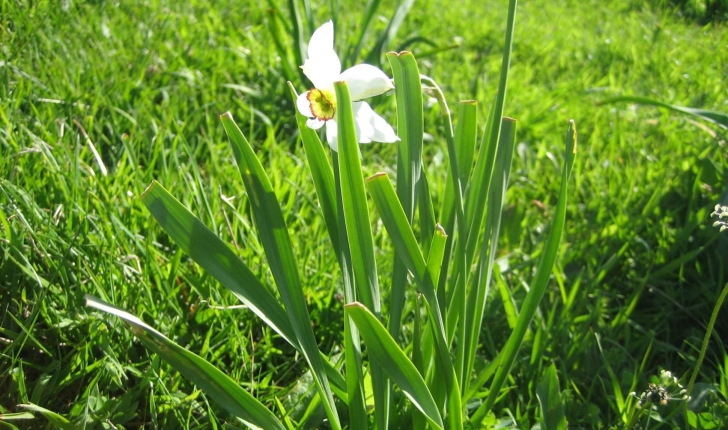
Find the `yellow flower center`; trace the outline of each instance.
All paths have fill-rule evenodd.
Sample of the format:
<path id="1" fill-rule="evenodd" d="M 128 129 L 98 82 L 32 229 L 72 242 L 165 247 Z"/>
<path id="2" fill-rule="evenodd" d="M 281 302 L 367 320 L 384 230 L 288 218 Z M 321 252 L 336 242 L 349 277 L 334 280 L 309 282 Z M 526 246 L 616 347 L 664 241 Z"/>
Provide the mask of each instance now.
<path id="1" fill-rule="evenodd" d="M 334 93 L 330 91 L 313 88 L 309 92 L 307 97 L 310 104 L 310 108 L 313 116 L 320 120 L 325 121 L 333 119 L 336 111 L 336 101 Z"/>

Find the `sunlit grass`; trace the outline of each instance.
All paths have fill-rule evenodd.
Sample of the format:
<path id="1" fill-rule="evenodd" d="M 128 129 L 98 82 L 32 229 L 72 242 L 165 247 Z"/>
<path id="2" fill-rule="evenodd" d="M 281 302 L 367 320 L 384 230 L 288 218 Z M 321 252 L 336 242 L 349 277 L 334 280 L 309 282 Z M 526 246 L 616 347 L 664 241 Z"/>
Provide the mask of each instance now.
<path id="1" fill-rule="evenodd" d="M 67 417 L 134 427 L 206 427 L 229 420 L 228 415 L 109 320 L 93 317 L 82 307 L 84 293 L 96 294 L 145 318 L 177 342 L 218 365 L 268 406 L 294 389 L 305 366 L 286 343 L 276 337 L 244 309 L 175 246 L 150 217 L 137 198 L 155 178 L 229 244 L 261 278 L 272 281 L 253 230 L 248 204 L 218 115 L 230 109 L 260 155 L 294 238 L 293 244 L 320 348 L 326 352 L 340 346 L 342 317 L 340 277 L 295 132 L 293 109 L 265 24 L 267 7 L 237 2 L 177 4 L 155 1 L 143 5 L 105 2 L 4 3 L 0 20 L 2 49 L 0 73 L 0 204 L 2 208 L 0 287 L 0 413 L 16 412 L 15 404 L 34 403 Z M 725 83 L 728 35 L 724 27 L 698 27 L 630 1 L 615 4 L 535 1 L 520 4 L 505 114 L 518 119 L 518 133 L 498 259 L 505 287 L 489 299 L 479 360 L 492 359 L 503 347 L 508 332 L 503 299 L 520 308 L 556 206 L 566 121 L 573 117 L 579 125 L 579 161 L 575 164 L 563 243 L 554 276 L 508 385 L 516 387 L 494 407 L 501 417 L 507 408 L 525 429 L 536 422 L 536 382 L 553 361 L 556 366 L 571 426 L 615 425 L 623 420 L 617 398 L 645 391 L 651 376 L 666 368 L 686 381 L 695 363 L 712 308 L 727 278 L 724 268 L 728 245 L 711 224 L 710 214 L 727 189 L 725 143 L 685 117 L 647 107 L 595 105 L 601 99 L 620 94 L 644 95 L 678 105 L 728 111 Z M 399 42 L 421 35 L 439 46 L 459 45 L 436 54 L 424 42 L 412 45 L 422 73 L 437 79 L 450 100 L 479 99 L 483 121 L 497 84 L 505 9 L 500 3 L 469 1 L 457 6 L 417 2 L 400 31 Z M 434 196 L 441 196 L 447 170 L 446 149 L 437 106 L 425 111 L 425 131 L 434 137 L 424 150 Z M 715 336 L 697 381 L 717 383 L 727 396 L 726 352 Z M 394 147 L 362 146 L 366 173 L 390 170 L 395 163 Z M 341 9 L 339 32 L 353 37 L 358 9 Z M 373 225 L 378 256 L 391 250 L 381 225 Z M 380 110 L 393 119 L 390 98 L 380 97 Z M 389 275 L 392 261 L 377 261 L 381 273 Z M 89 140 L 100 154 L 107 176 L 92 151 Z M 715 332 L 726 332 L 725 323 L 718 319 Z M 318 20 L 329 18 L 321 8 Z"/>

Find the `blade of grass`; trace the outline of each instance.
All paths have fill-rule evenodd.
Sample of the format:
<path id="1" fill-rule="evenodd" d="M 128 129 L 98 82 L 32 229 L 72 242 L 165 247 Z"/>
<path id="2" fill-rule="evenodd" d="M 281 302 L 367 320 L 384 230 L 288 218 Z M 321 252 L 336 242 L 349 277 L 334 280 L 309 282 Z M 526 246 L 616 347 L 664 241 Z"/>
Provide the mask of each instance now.
<path id="1" fill-rule="evenodd" d="M 209 274 L 240 299 L 252 311 L 283 338 L 300 352 L 300 345 L 296 340 L 295 333 L 286 312 L 275 297 L 255 276 L 228 246 L 155 180 L 141 196 L 142 202 L 176 244 Z M 323 355 L 328 377 L 342 390 L 346 390 L 346 383 L 341 375 Z"/>
<path id="2" fill-rule="evenodd" d="M 484 240 L 482 246 L 478 269 L 474 284 L 468 294 L 466 313 L 463 336 L 464 340 L 463 350 L 458 349 L 458 353 L 466 354 L 459 363 L 462 367 L 462 383 L 465 393 L 470 382 L 467 376 L 471 374 L 485 311 L 486 301 L 489 294 L 494 261 L 497 250 L 503 208 L 507 189 L 511 163 L 515 142 L 516 121 L 510 118 L 503 118 L 501 127 L 502 131 L 496 157 L 496 165 L 493 172 L 488 200 L 488 209 L 486 218 Z"/>
<path id="3" fill-rule="evenodd" d="M 471 383 L 469 389 L 462 398 L 464 399 L 470 399 L 475 396 L 478 391 L 482 389 L 490 378 L 494 375 L 498 367 L 503 354 L 503 350 L 501 350 L 495 358 L 491 361 L 480 371 L 472 384 Z"/>
<path id="4" fill-rule="evenodd" d="M 431 327 L 436 340 L 436 356 L 439 368 L 443 375 L 448 389 L 448 412 L 447 417 L 449 424 L 452 428 L 462 428 L 460 393 L 447 343 L 444 322 L 434 287 L 433 280 L 417 243 L 412 229 L 407 220 L 403 209 L 390 182 L 386 173 L 379 173 L 367 179 L 367 184 L 383 223 L 402 262 L 412 274 L 414 279 L 425 299 L 431 322 Z"/>
<path id="5" fill-rule="evenodd" d="M 44 417 L 52 424 L 58 428 L 64 430 L 72 430 L 76 429 L 76 425 L 72 423 L 67 419 L 61 415 L 40 406 L 33 404 L 22 404 L 18 406 L 24 409 L 40 413 Z M 32 414 L 30 418 L 33 418 Z"/>
<path id="6" fill-rule="evenodd" d="M 185 377 L 197 385 L 225 409 L 236 416 L 259 427 L 269 429 L 285 429 L 282 423 L 263 405 L 237 383 L 207 361 L 177 344 L 135 316 L 125 311 L 92 296 L 85 295 L 86 305 L 118 317 L 124 321 L 126 327 L 149 349 L 171 365 Z"/>
<path id="7" fill-rule="evenodd" d="M 728 131 L 728 114 L 702 109 L 686 107 L 666 103 L 645 97 L 637 96 L 619 96 L 606 99 L 599 102 L 600 105 L 612 104 L 622 102 L 635 103 L 659 107 L 690 115 L 714 124 Z"/>
<path id="8" fill-rule="evenodd" d="M 350 51 L 348 57 L 348 64 L 355 64 L 358 58 L 365 40 L 370 23 L 381 3 L 381 0 L 368 0 L 359 26 L 360 30 L 355 44 L 349 47 L 353 47 L 353 51 Z M 346 68 L 345 64 L 343 68 Z"/>
<path id="9" fill-rule="evenodd" d="M 518 312 L 514 304 L 514 299 L 508 286 L 501 277 L 499 269 L 497 265 L 494 265 L 493 270 L 494 279 L 498 287 L 500 297 L 503 304 L 504 310 L 509 327 L 512 331 L 515 328 L 518 316 Z"/>
<path id="10" fill-rule="evenodd" d="M 325 153 L 324 147 L 316 131 L 306 126 L 306 117 L 299 113 L 296 108 L 296 119 L 299 131 L 302 139 L 309 168 L 332 245 L 338 258 L 341 254 L 341 247 L 339 235 L 338 214 L 335 180 L 333 172 Z M 294 105 L 298 95 L 291 82 L 288 83 Z"/>
<path id="11" fill-rule="evenodd" d="M 508 338 L 499 367 L 490 388 L 487 399 L 479 408 L 476 414 L 480 418 L 492 408 L 503 384 L 509 373 L 516 359 L 517 354 L 529 325 L 546 290 L 552 269 L 558 252 L 562 234 L 565 224 L 568 184 L 573 166 L 577 148 L 577 138 L 574 120 L 571 120 L 566 135 L 566 143 L 565 162 L 562 171 L 561 184 L 557 208 L 543 253 L 538 265 L 535 276 L 522 306 L 516 327 Z M 476 427 L 481 422 L 475 421 Z"/>
<path id="12" fill-rule="evenodd" d="M 252 212 L 269 265 L 303 354 L 311 369 L 312 375 L 321 394 L 324 408 L 333 428 L 341 428 L 332 394 L 319 352 L 308 311 L 288 230 L 279 204 L 269 179 L 253 149 L 228 112 L 221 116 L 222 123 L 229 138 L 249 199 Z"/>
<path id="13" fill-rule="evenodd" d="M 293 49 L 296 64 L 303 65 L 303 59 L 306 58 L 307 48 L 306 40 L 304 34 L 304 30 L 301 17 L 300 6 L 298 0 L 288 0 L 288 4 L 290 19 L 292 25 Z"/>
<path id="14" fill-rule="evenodd" d="M 335 251 L 343 277 L 345 303 L 350 303 L 356 300 L 353 283 L 353 274 L 351 266 L 351 258 L 344 223 L 339 221 L 339 216 L 343 211 L 340 206 L 341 202 L 337 178 L 328 161 L 322 144 L 317 133 L 306 125 L 307 118 L 296 111 L 297 124 L 302 138 L 309 167 L 323 213 L 328 233 Z M 364 429 L 367 423 L 360 342 L 356 329 L 347 318 L 344 322 L 344 342 L 346 362 L 346 378 L 351 430 Z M 297 97 L 293 84 L 289 83 L 294 104 Z M 336 152 L 333 152 L 334 168 L 338 173 L 338 162 Z"/>
<path id="15" fill-rule="evenodd" d="M 393 70 L 397 108 L 399 141 L 398 146 L 397 171 L 397 194 L 410 225 L 413 221 L 415 211 L 417 182 L 420 178 L 422 167 L 422 146 L 424 131 L 423 106 L 422 92 L 417 64 L 413 55 L 408 52 L 397 53 L 388 53 L 387 57 Z M 394 338 L 398 338 L 399 334 L 407 284 L 407 272 L 395 255 L 394 259 L 390 297 L 389 332 Z"/>
<path id="16" fill-rule="evenodd" d="M 352 318 L 357 326 L 371 357 L 377 362 L 390 378 L 412 402 L 415 407 L 423 413 L 433 427 L 442 429 L 444 425 L 436 404 L 422 377 L 415 366 L 407 357 L 403 351 L 374 314 L 369 311 L 366 307 L 358 303 L 353 303 L 345 306 L 345 313 Z"/>
<path id="17" fill-rule="evenodd" d="M 598 348 L 600 354 L 602 358 L 610 380 L 614 396 L 615 404 L 617 410 L 623 423 L 628 423 L 629 419 L 628 411 L 626 406 L 629 401 L 624 398 L 624 394 L 622 392 L 621 383 L 619 378 L 612 368 L 603 350 L 600 337 L 598 333 L 594 333 L 594 335 Z"/>
<path id="18" fill-rule="evenodd" d="M 304 81 L 301 76 L 301 73 L 296 71 L 292 65 L 290 60 L 291 54 L 287 42 L 285 42 L 284 32 L 281 28 L 281 24 L 286 22 L 280 18 L 280 11 L 276 8 L 271 8 L 268 14 L 268 29 L 279 57 L 284 76 L 289 81 L 297 83 L 303 83 Z"/>
<path id="19" fill-rule="evenodd" d="M 553 362 L 548 368 L 542 377 L 536 389 L 536 392 L 540 406 L 542 419 L 541 423 L 544 430 L 566 430 L 567 424 L 564 412 L 556 369 Z"/>
<path id="20" fill-rule="evenodd" d="M 360 153 L 356 136 L 351 98 L 346 82 L 335 82 L 335 88 L 338 107 L 336 113 L 338 132 L 338 161 L 343 218 L 347 237 L 357 298 L 380 319 L 381 317 L 381 304 L 376 263 L 374 256 L 374 246 L 361 166 Z M 370 367 L 375 406 L 375 421 L 379 429 L 386 430 L 389 420 L 389 403 L 386 377 L 377 364 Z"/>
<path id="21" fill-rule="evenodd" d="M 414 3 L 414 0 L 403 0 L 397 8 L 384 31 L 380 35 L 375 46 L 367 57 L 366 62 L 377 65 L 381 64 L 381 58 L 389 48 L 390 43 L 395 37 L 400 27 Z"/>
<path id="22" fill-rule="evenodd" d="M 446 232 L 455 232 L 455 188 L 453 175 L 459 175 L 461 187 L 465 189 L 472 169 L 474 149 L 476 144 L 477 110 L 477 101 L 461 101 L 459 105 L 458 119 L 456 124 L 454 137 L 457 165 L 460 172 L 453 173 L 452 167 L 449 168 L 443 196 L 443 203 L 440 210 L 440 217 L 442 225 Z M 448 276 L 455 235 L 450 235 L 448 241 L 445 252 L 444 263 L 438 283 L 438 292 L 444 291 Z"/>
<path id="23" fill-rule="evenodd" d="M 728 283 L 723 288 L 723 289 L 714 306 L 700 351 L 699 356 L 696 363 L 687 386 L 687 393 L 691 394 L 701 366 L 706 354 L 710 338 L 711 338 L 716 321 L 720 310 L 725 299 L 728 294 Z"/>
<path id="24" fill-rule="evenodd" d="M 35 417 L 34 415 L 28 412 L 20 412 L 18 413 L 10 413 L 0 414 L 0 420 L 5 421 L 23 420 L 28 419 L 34 419 Z M 18 406 L 22 407 L 25 405 L 20 405 Z"/>

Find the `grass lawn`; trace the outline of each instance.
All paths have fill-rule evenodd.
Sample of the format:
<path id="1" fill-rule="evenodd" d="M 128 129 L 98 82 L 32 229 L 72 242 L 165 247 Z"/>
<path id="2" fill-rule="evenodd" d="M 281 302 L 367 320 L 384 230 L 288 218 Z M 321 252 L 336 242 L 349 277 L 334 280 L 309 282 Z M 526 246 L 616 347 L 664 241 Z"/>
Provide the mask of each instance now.
<path id="1" fill-rule="evenodd" d="M 196 0 L 191 2 L 85 2 L 66 0 L 59 2 L 1 2 L 0 25 L 0 428 L 53 428 L 39 412 L 34 419 L 4 419 L 4 415 L 24 411 L 16 405 L 33 403 L 89 428 L 244 428 L 236 419 L 143 345 L 115 319 L 83 306 L 85 293 L 94 295 L 138 315 L 179 344 L 215 364 L 266 405 L 276 410 L 276 398 L 300 417 L 313 391 L 305 360 L 181 251 L 150 215 L 138 197 L 156 179 L 228 244 L 266 285 L 274 285 L 243 185 L 219 115 L 229 110 L 255 148 L 271 180 L 287 222 L 319 348 L 332 356 L 341 348 L 343 320 L 342 282 L 299 138 L 284 69 L 267 26 L 271 16 L 268 3 Z M 579 152 L 571 178 L 565 230 L 549 286 L 493 414 L 526 430 L 542 419 L 535 387 L 552 362 L 556 366 L 566 418 L 571 428 L 652 427 L 661 416 L 669 427 L 680 428 L 681 394 L 671 386 L 673 399 L 632 423 L 623 403 L 632 393 L 643 394 L 665 369 L 687 386 L 715 303 L 728 279 L 728 236 L 712 226 L 711 213 L 717 203 L 728 204 L 728 156 L 724 130 L 671 111 L 627 103 L 602 105 L 597 102 L 618 95 L 642 95 L 672 104 L 728 112 L 728 30 L 724 24 L 702 26 L 640 1 L 532 1 L 519 3 L 505 114 L 518 120 L 517 139 L 497 257 L 500 274 L 488 299 L 477 367 L 482 369 L 503 348 L 511 329 L 507 316 L 520 308 L 541 255 L 556 205 L 564 156 L 563 135 L 572 117 L 578 126 Z M 479 123 L 484 124 L 498 85 L 507 2 L 465 0 L 458 2 L 416 2 L 389 48 L 407 47 L 417 57 L 420 72 L 438 81 L 451 105 L 466 99 L 479 100 Z M 721 312 L 697 379 L 697 389 L 715 388 L 709 412 L 724 426 L 728 421 L 728 356 L 724 342 L 728 318 Z M 438 107 L 426 107 L 424 161 L 436 209 L 440 207 L 447 171 L 447 150 Z M 364 173 L 396 170 L 396 146 L 376 144 L 361 146 Z M 373 215 L 373 229 L 385 306 L 392 263 L 390 238 Z M 336 44 L 342 48 L 356 34 L 364 5 L 342 5 L 337 12 Z M 379 96 L 373 106 L 392 123 L 396 122 L 393 97 Z M 317 25 L 331 17 L 330 2 L 313 2 Z M 383 4 L 373 23 L 375 33 L 384 28 L 393 8 Z M 403 338 L 414 336 L 411 315 L 405 319 Z"/>

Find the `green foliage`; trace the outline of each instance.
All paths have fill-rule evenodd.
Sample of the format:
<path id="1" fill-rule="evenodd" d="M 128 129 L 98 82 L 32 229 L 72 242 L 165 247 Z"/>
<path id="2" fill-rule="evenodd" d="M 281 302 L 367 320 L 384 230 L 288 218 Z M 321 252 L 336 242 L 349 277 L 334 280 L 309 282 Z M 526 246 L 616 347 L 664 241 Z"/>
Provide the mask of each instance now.
<path id="1" fill-rule="evenodd" d="M 553 363 L 546 371 L 539 382 L 538 386 L 536 390 L 540 405 L 542 419 L 541 428 L 546 430 L 567 429 L 567 422 L 564 415 L 563 406 L 556 369 Z"/>
<path id="2" fill-rule="evenodd" d="M 86 296 L 87 305 L 119 317 L 127 324 L 130 331 L 148 348 L 171 365 L 185 377 L 193 382 L 202 389 L 224 408 L 236 416 L 258 427 L 283 430 L 285 428 L 272 412 L 254 398 L 235 381 L 228 377 L 220 370 L 205 360 L 175 343 L 133 315 L 112 306 L 91 296 Z M 66 419 L 55 414 L 51 415 L 48 410 L 44 415 L 57 425 Z M 66 420 L 67 425 L 61 428 L 72 428 Z"/>
<path id="3" fill-rule="evenodd" d="M 355 9 L 338 1 L 328 3 L 327 18 L 333 21 L 337 29 L 342 22 L 340 12 L 344 9 L 350 16 L 344 17 L 348 20 L 357 15 L 352 38 L 344 38 L 344 43 L 339 43 L 340 51 L 346 53 L 341 57 L 344 68 L 363 62 L 381 67 L 386 53 L 395 49 L 392 45 L 402 25 L 415 2 L 411 0 L 401 0 L 385 6 L 380 0 L 369 0 L 362 9 Z M 290 81 L 302 84 L 306 79 L 298 67 L 307 56 L 307 42 L 313 32 L 322 22 L 314 22 L 311 2 L 307 0 L 287 0 L 284 7 L 272 0 L 268 0 L 269 10 L 269 30 L 275 42 L 275 47 Z M 375 28 L 374 17 L 384 18 L 381 14 L 388 14 L 385 28 Z M 370 53 L 364 55 L 363 50 L 374 41 L 374 46 L 368 48 Z M 298 76 L 293 77 L 290 70 L 298 70 Z M 394 6 L 390 11 L 387 6 Z"/>
<path id="4" fill-rule="evenodd" d="M 284 214 L 319 349 L 339 364 L 344 287 L 328 220 L 338 217 L 335 192 L 327 209 L 311 169 L 312 146 L 297 144 L 291 104 L 283 83 L 299 73 L 294 62 L 287 73 L 268 27 L 268 6 L 228 1 L 171 4 L 157 0 L 145 3 L 81 2 L 4 2 L 0 16 L 0 426 L 40 427 L 48 420 L 36 408 L 32 422 L 17 404 L 36 405 L 80 426 L 130 428 L 214 428 L 222 425 L 241 426 L 216 402 L 146 349 L 116 322 L 82 307 L 87 292 L 141 316 L 179 345 L 221 369 L 287 422 L 321 422 L 315 384 L 295 349 L 192 260 L 151 217 L 137 197 L 156 178 L 241 260 L 267 289 L 274 284 L 243 185 L 218 117 L 228 109 L 240 122 L 270 180 Z M 617 94 L 642 94 L 675 105 L 725 113 L 724 73 L 726 30 L 718 25 L 700 28 L 669 13 L 628 2 L 550 2 L 538 0 L 519 4 L 506 114 L 518 117 L 518 130 L 492 277 L 497 286 L 485 302 L 484 332 L 476 349 L 473 377 L 465 406 L 470 415 L 485 397 L 515 317 L 519 315 L 550 228 L 559 188 L 557 177 L 565 158 L 559 134 L 571 116 L 580 124 L 580 158 L 574 169 L 563 242 L 548 286 L 501 393 L 483 425 L 517 425 L 525 429 L 542 420 L 537 383 L 555 362 L 565 415 L 571 427 L 594 428 L 623 425 L 625 414 L 615 399 L 636 402 L 628 393 L 645 391 L 660 368 L 671 369 L 684 386 L 695 369 L 695 390 L 703 399 L 666 420 L 664 426 L 683 429 L 684 424 L 724 427 L 728 366 L 724 347 L 714 334 L 706 345 L 703 366 L 696 366 L 709 319 L 725 283 L 726 236 L 711 226 L 711 216 L 728 183 L 723 137 L 685 116 L 632 103 L 595 107 L 595 102 Z M 466 2 L 460 5 L 421 2 L 411 8 L 392 42 L 394 48 L 421 39 L 452 50 L 413 46 L 420 73 L 437 78 L 449 100 L 474 99 L 485 101 L 471 119 L 455 116 L 455 142 L 471 120 L 479 143 L 497 84 L 506 10 L 501 3 Z M 445 220 L 454 198 L 442 108 L 425 98 L 423 159 L 436 220 L 454 237 Z M 392 245 L 373 211 L 372 228 L 385 314 L 390 316 L 389 275 L 393 270 Z M 395 170 L 395 147 L 361 146 L 364 174 Z M 424 319 L 409 305 L 403 310 L 400 340 L 417 339 L 422 349 L 433 343 Z M 361 12 L 343 6 L 336 11 L 339 46 L 352 46 L 361 29 Z M 359 57 L 368 53 L 395 11 L 383 2 Z M 302 12 L 308 22 L 323 22 L 332 16 L 327 3 Z M 394 97 L 380 97 L 377 109 L 392 120 Z M 290 47 L 287 13 L 279 17 L 283 43 Z M 410 419 L 409 410 L 392 416 L 393 426 Z M 412 228 L 418 240 L 426 238 L 419 226 L 419 213 Z M 715 319 L 715 334 L 726 331 L 725 319 Z M 413 288 L 405 291 L 405 303 L 417 304 Z"/>
<path id="5" fill-rule="evenodd" d="M 653 3 L 664 8 L 669 8 L 676 11 L 680 15 L 688 19 L 697 21 L 702 24 L 706 24 L 712 22 L 719 22 L 728 20 L 728 0 L 653 0 Z"/>

